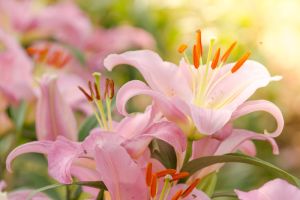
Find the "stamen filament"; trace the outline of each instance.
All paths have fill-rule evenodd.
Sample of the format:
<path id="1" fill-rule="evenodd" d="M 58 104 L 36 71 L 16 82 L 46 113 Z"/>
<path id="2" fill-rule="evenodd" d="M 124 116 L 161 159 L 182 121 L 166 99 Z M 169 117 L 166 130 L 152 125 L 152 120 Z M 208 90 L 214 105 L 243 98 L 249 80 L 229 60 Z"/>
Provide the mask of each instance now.
<path id="1" fill-rule="evenodd" d="M 165 200 L 165 198 L 167 198 L 170 186 L 170 181 L 172 178 L 172 176 L 168 175 L 166 175 L 164 179 L 164 185 L 160 195 L 159 200 Z"/>

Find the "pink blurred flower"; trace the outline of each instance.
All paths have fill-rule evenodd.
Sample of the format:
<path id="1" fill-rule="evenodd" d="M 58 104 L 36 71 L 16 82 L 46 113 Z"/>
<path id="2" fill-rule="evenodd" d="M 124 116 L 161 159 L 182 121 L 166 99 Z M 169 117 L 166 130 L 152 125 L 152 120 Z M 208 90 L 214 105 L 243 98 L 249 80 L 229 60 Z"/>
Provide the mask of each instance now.
<path id="1" fill-rule="evenodd" d="M 70 107 L 65 100 L 63 94 L 59 90 L 56 78 L 47 76 L 44 76 L 41 81 L 40 86 L 40 90 L 41 92 L 38 98 L 36 113 L 36 130 L 37 136 L 39 140 L 55 140 L 57 136 L 61 135 L 71 140 L 77 140 L 77 133 L 76 120 L 74 115 Z"/>
<path id="2" fill-rule="evenodd" d="M 7 33 L 0 29 L 0 43 L 1 47 L 0 56 L 0 92 L 4 94 L 9 101 L 13 102 L 17 102 L 23 99 L 33 99 L 34 95 L 31 85 L 32 85 L 32 70 L 33 68 L 32 63 L 29 58 L 23 50 L 19 45 L 17 41 Z"/>
<path id="3" fill-rule="evenodd" d="M 257 101 L 245 102 L 258 88 L 266 86 L 270 81 L 279 79 L 276 77 L 271 77 L 264 66 L 254 61 L 246 61 L 239 70 L 232 72 L 235 63 L 225 65 L 221 67 L 214 69 L 210 67 L 201 66 L 197 69 L 183 60 L 180 63 L 179 67 L 174 64 L 162 60 L 156 53 L 146 50 L 140 51 L 131 51 L 121 54 L 113 54 L 108 56 L 104 62 L 105 67 L 109 70 L 120 64 L 127 64 L 136 67 L 142 74 L 148 85 L 138 80 L 134 80 L 127 83 L 121 88 L 116 98 L 116 103 L 118 111 L 123 115 L 127 115 L 126 108 L 127 101 L 134 96 L 142 94 L 151 96 L 158 107 L 167 119 L 175 122 L 191 137 L 197 137 L 198 134 L 207 135 L 212 135 L 221 129 L 224 125 L 240 116 L 255 111 L 263 110 L 268 112 L 274 116 L 278 125 L 277 129 L 272 133 L 266 133 L 272 137 L 276 137 L 281 133 L 283 126 L 283 118 L 279 109 L 269 101 Z"/>
<path id="4" fill-rule="evenodd" d="M 258 189 L 247 192 L 239 191 L 241 190 L 235 190 L 236 194 L 237 194 L 239 199 L 242 200 L 271 200 L 269 199 L 276 200 L 281 200 L 285 199 L 292 200 L 296 200 L 300 199 L 300 189 L 295 186 L 290 184 L 286 181 L 281 179 L 276 179 L 268 182 Z"/>

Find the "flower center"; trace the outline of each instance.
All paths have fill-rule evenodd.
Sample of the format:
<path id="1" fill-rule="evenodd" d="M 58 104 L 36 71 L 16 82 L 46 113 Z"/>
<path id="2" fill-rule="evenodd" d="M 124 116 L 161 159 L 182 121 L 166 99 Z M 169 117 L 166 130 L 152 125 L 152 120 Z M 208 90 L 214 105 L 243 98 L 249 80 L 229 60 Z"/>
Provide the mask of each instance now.
<path id="1" fill-rule="evenodd" d="M 109 79 L 105 79 L 105 90 L 103 94 L 101 91 L 101 84 L 100 82 L 101 74 L 96 72 L 94 73 L 93 74 L 94 78 L 94 82 L 88 81 L 89 92 L 88 92 L 80 86 L 78 86 L 79 90 L 83 93 L 87 100 L 91 103 L 93 108 L 96 107 L 94 110 L 95 115 L 100 127 L 105 130 L 111 131 L 113 127 L 112 126 L 111 104 L 114 96 L 114 81 Z"/>
<path id="2" fill-rule="evenodd" d="M 154 173 L 153 174 L 152 167 L 152 163 L 148 163 L 146 170 L 146 183 L 148 187 L 150 196 L 150 199 L 153 200 L 159 197 L 159 200 L 163 200 L 167 199 L 169 193 L 172 187 L 176 184 L 178 180 L 185 178 L 189 176 L 189 172 L 177 172 L 177 170 L 173 169 L 167 169 Z M 171 199 L 173 200 L 177 200 L 182 199 L 188 196 L 199 183 L 201 179 L 197 179 L 189 185 L 185 190 L 180 189 L 173 195 Z M 158 193 L 158 186 L 159 182 L 158 182 L 162 177 L 164 180 L 164 185 L 159 195 Z"/>
<path id="3" fill-rule="evenodd" d="M 185 60 L 189 65 L 189 69 L 191 73 L 192 77 L 192 89 L 194 98 L 193 101 L 195 105 L 200 106 L 218 109 L 219 108 L 230 101 L 230 99 L 227 99 L 217 105 L 210 105 L 210 101 L 205 101 L 207 96 L 209 96 L 213 89 L 223 80 L 240 69 L 249 57 L 251 52 L 248 52 L 241 57 L 227 73 L 220 74 L 220 70 L 226 62 L 232 51 L 236 45 L 234 41 L 221 57 L 221 48 L 219 48 L 213 53 L 214 46 L 215 42 L 214 38 L 211 39 L 209 45 L 206 62 L 207 63 L 203 64 L 203 52 L 201 36 L 201 32 L 199 29 L 196 33 L 196 44 L 193 45 L 193 49 L 192 53 L 193 57 L 193 66 L 190 62 L 185 52 L 188 46 L 185 44 L 180 45 L 178 49 L 179 53 L 183 54 Z"/>
<path id="4" fill-rule="evenodd" d="M 46 65 L 57 69 L 61 69 L 62 68 L 70 61 L 71 57 L 70 55 L 62 50 L 58 49 L 51 49 L 51 45 L 49 44 L 47 44 L 42 47 L 36 48 L 38 47 L 31 47 L 27 48 L 27 53 L 31 56 L 32 56 L 37 66 L 44 65 Z"/>

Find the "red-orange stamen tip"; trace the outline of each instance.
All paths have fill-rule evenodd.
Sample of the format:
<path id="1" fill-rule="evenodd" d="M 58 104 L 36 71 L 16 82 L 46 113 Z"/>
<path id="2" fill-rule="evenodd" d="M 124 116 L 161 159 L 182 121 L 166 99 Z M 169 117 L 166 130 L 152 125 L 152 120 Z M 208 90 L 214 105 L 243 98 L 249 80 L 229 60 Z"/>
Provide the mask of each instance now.
<path id="1" fill-rule="evenodd" d="M 252 53 L 248 52 L 242 56 L 235 64 L 232 68 L 231 71 L 233 73 L 234 73 L 241 68 L 242 65 L 244 64 L 251 54 Z"/>
<path id="2" fill-rule="evenodd" d="M 88 101 L 91 101 L 89 102 L 93 101 L 93 99 L 82 87 L 78 86 L 79 90 L 84 94 Z"/>
<path id="3" fill-rule="evenodd" d="M 185 198 L 186 197 L 192 192 L 195 187 L 199 184 L 200 180 L 201 179 L 196 179 L 195 181 L 191 183 L 189 187 L 182 193 L 181 197 Z"/>
<path id="4" fill-rule="evenodd" d="M 148 163 L 147 165 L 146 172 L 146 182 L 147 186 L 150 186 L 151 185 L 152 173 L 152 163 Z"/>
<path id="5" fill-rule="evenodd" d="M 219 59 L 220 53 L 220 49 L 219 47 L 213 59 L 211 66 L 212 69 L 215 69 L 217 66 Z"/>
<path id="6" fill-rule="evenodd" d="M 201 34 L 201 30 L 197 30 L 196 33 L 196 47 L 199 58 L 201 57 L 203 52 L 201 51 L 203 51 L 202 46 Z"/>
<path id="7" fill-rule="evenodd" d="M 200 58 L 198 53 L 197 52 L 197 48 L 195 44 L 193 47 L 193 60 L 195 68 L 198 69 L 199 67 L 199 63 L 200 65 L 199 60 Z"/>
<path id="8" fill-rule="evenodd" d="M 238 43 L 236 41 L 231 44 L 231 45 L 224 54 L 221 59 L 221 62 L 225 63 L 228 58 L 230 54 L 236 45 Z"/>
<path id="9" fill-rule="evenodd" d="M 177 171 L 174 169 L 166 169 L 161 171 L 160 171 L 156 173 L 156 174 L 158 178 L 166 176 L 168 174 L 172 175 L 176 173 Z"/>
<path id="10" fill-rule="evenodd" d="M 172 200 L 178 200 L 181 196 L 183 192 L 182 188 L 181 190 L 177 191 L 171 199 Z"/>
<path id="11" fill-rule="evenodd" d="M 152 176 L 150 190 L 151 196 L 153 199 L 156 195 L 157 189 L 157 178 L 156 174 L 153 174 Z"/>
<path id="12" fill-rule="evenodd" d="M 181 44 L 178 49 L 179 54 L 180 53 L 183 53 L 187 48 L 188 46 L 185 44 Z"/>
<path id="13" fill-rule="evenodd" d="M 37 53 L 39 51 L 35 48 L 33 47 L 28 47 L 26 50 L 29 55 L 33 55 Z"/>
<path id="14" fill-rule="evenodd" d="M 172 181 L 175 181 L 189 176 L 189 173 L 187 172 L 180 172 L 180 173 L 172 175 Z"/>

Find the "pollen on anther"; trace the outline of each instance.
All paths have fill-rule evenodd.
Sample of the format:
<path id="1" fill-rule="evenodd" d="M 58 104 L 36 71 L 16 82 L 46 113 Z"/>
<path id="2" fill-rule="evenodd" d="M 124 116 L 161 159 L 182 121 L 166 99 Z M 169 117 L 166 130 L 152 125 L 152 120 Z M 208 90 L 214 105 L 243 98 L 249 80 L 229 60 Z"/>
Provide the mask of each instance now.
<path id="1" fill-rule="evenodd" d="M 240 69 L 243 64 L 244 64 L 251 54 L 252 53 L 248 52 L 242 56 L 236 63 L 233 67 L 232 66 L 231 72 L 234 73 Z"/>
<path id="2" fill-rule="evenodd" d="M 182 188 L 181 190 L 177 191 L 171 199 L 172 200 L 178 200 L 181 196 L 183 192 Z"/>
<path id="3" fill-rule="evenodd" d="M 217 66 L 219 59 L 220 53 L 220 49 L 219 47 L 213 59 L 211 66 L 212 69 L 215 69 Z"/>
<path id="4" fill-rule="evenodd" d="M 201 55 L 197 52 L 197 48 L 195 44 L 193 47 L 193 58 L 194 66 L 197 70 L 199 67 L 199 63 L 200 65 L 199 61 L 200 57 L 198 56 Z"/>
<path id="5" fill-rule="evenodd" d="M 157 178 L 156 174 L 153 174 L 152 176 L 150 190 L 151 196 L 153 199 L 156 195 L 157 189 Z"/>
<path id="6" fill-rule="evenodd" d="M 78 86 L 79 90 L 84 94 L 88 101 L 92 102 L 93 100 L 93 99 L 82 87 Z"/>
<path id="7" fill-rule="evenodd" d="M 168 174 L 172 175 L 176 173 L 177 171 L 174 169 L 166 169 L 161 171 L 160 171 L 156 173 L 156 174 L 158 178 L 166 176 Z"/>
<path id="8" fill-rule="evenodd" d="M 173 174 L 172 177 L 172 181 L 175 181 L 180 179 L 185 178 L 189 176 L 189 173 L 187 172 L 181 172 L 177 174 Z"/>
<path id="9" fill-rule="evenodd" d="M 191 183 L 189 187 L 182 193 L 181 197 L 185 198 L 186 197 L 192 192 L 195 187 L 199 184 L 200 180 L 201 179 L 196 179 L 195 181 Z"/>
<path id="10" fill-rule="evenodd" d="M 230 54 L 236 45 L 237 43 L 235 40 L 235 43 L 234 41 L 226 51 L 222 57 L 221 58 L 221 62 L 225 63 L 228 58 Z"/>
<path id="11" fill-rule="evenodd" d="M 97 85 L 98 84 L 94 83 L 94 87 L 96 95 L 96 99 L 99 100 L 101 100 L 101 96 Z"/>
<path id="12" fill-rule="evenodd" d="M 181 44 L 178 49 L 179 54 L 180 53 L 183 53 L 187 48 L 188 46 L 185 44 Z"/>
<path id="13" fill-rule="evenodd" d="M 151 185 L 152 173 L 152 163 L 148 163 L 147 165 L 146 172 L 146 182 L 147 186 L 150 186 Z"/>
<path id="14" fill-rule="evenodd" d="M 203 53 L 202 50 L 203 52 L 202 46 L 201 31 L 202 30 L 197 30 L 196 33 L 196 48 L 199 58 L 201 57 Z"/>

